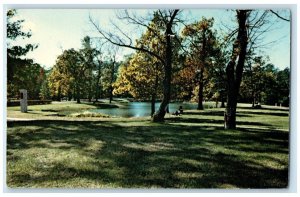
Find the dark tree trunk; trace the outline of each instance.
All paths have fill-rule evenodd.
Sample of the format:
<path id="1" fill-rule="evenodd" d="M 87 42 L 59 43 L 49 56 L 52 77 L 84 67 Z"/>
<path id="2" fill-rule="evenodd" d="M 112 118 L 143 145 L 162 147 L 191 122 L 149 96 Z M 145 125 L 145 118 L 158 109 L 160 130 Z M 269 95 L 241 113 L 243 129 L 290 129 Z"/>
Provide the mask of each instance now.
<path id="1" fill-rule="evenodd" d="M 72 92 L 70 90 L 68 93 L 68 101 L 71 101 L 72 99 Z"/>
<path id="2" fill-rule="evenodd" d="M 90 79 L 89 87 L 87 88 L 89 88 L 88 95 L 88 102 L 91 102 L 92 100 L 93 95 L 92 94 L 92 86 L 93 88 L 92 83 L 92 79 Z"/>
<path id="3" fill-rule="evenodd" d="M 206 33 L 205 29 L 202 33 L 202 46 L 201 50 L 202 54 L 201 59 L 201 63 L 202 63 L 199 75 L 199 86 L 198 101 L 198 105 L 197 109 L 199 110 L 203 110 L 203 88 L 204 90 L 203 74 L 205 66 L 206 54 L 206 42 L 207 42 L 206 37 Z"/>
<path id="4" fill-rule="evenodd" d="M 113 93 L 112 95 L 113 89 L 111 85 L 110 89 L 109 102 L 110 104 L 112 102 L 113 98 Z"/>
<path id="5" fill-rule="evenodd" d="M 100 85 L 101 73 L 101 61 L 98 61 L 99 65 L 98 70 L 96 83 L 95 88 L 96 89 L 95 94 L 95 100 L 97 103 L 98 99 L 99 97 L 100 99 L 100 87 L 99 83 Z"/>
<path id="6" fill-rule="evenodd" d="M 241 82 L 243 69 L 246 56 L 247 42 L 248 37 L 247 36 L 247 29 L 246 25 L 247 15 L 249 11 L 245 10 L 237 10 L 237 17 L 239 26 L 237 39 L 233 46 L 233 49 L 231 59 L 226 68 L 227 82 L 228 87 L 227 96 L 227 104 L 224 116 L 224 125 L 225 129 L 236 129 L 236 116 L 237 98 L 239 91 L 240 84 Z M 236 62 L 237 57 L 238 58 L 237 65 Z"/>
<path id="7" fill-rule="evenodd" d="M 151 116 L 152 118 L 155 112 L 155 105 L 157 92 L 158 84 L 159 77 L 156 73 L 154 86 L 153 88 L 153 92 L 151 100 Z M 156 70 L 158 70 L 158 66 L 160 65 L 156 64 Z"/>
<path id="8" fill-rule="evenodd" d="M 61 101 L 61 87 L 59 86 L 58 88 L 57 101 Z"/>
<path id="9" fill-rule="evenodd" d="M 109 96 L 109 103 L 111 103 L 113 99 L 113 86 L 112 85 L 114 81 L 114 77 L 115 67 L 115 58 L 112 63 L 111 72 L 111 79 L 110 83 Z"/>
<path id="10" fill-rule="evenodd" d="M 223 94 L 221 97 L 221 108 L 225 108 L 225 100 Z"/>
<path id="11" fill-rule="evenodd" d="M 152 94 L 151 103 L 151 116 L 152 118 L 155 112 L 155 107 L 156 95 L 154 94 Z"/>
<path id="12" fill-rule="evenodd" d="M 79 84 L 76 84 L 76 99 L 77 103 L 81 103 L 80 98 L 80 91 Z"/>
<path id="13" fill-rule="evenodd" d="M 170 21 L 168 22 L 165 34 L 166 38 L 166 53 L 165 58 L 166 56 L 166 61 L 164 67 L 164 71 L 165 73 L 163 81 L 163 98 L 158 111 L 154 114 L 153 118 L 153 122 L 162 122 L 164 121 L 164 117 L 166 113 L 166 109 L 170 101 L 171 93 L 171 85 L 172 65 L 172 48 L 171 43 L 172 27 L 173 21 L 175 17 L 179 10 L 175 10 L 171 17 Z"/>
<path id="14" fill-rule="evenodd" d="M 203 79 L 203 69 L 201 69 L 199 79 L 199 85 L 198 100 L 198 105 L 197 110 L 201 110 L 205 109 L 203 107 L 203 91 L 204 87 L 202 86 L 204 86 Z"/>
<path id="15" fill-rule="evenodd" d="M 255 104 L 255 95 L 253 90 L 252 92 L 252 108 L 254 108 Z"/>
<path id="16" fill-rule="evenodd" d="M 166 64 L 164 68 L 165 72 L 165 74 L 163 82 L 163 98 L 157 113 L 154 114 L 153 118 L 153 122 L 162 122 L 164 121 L 164 117 L 166 113 L 167 107 L 170 101 L 171 87 L 171 75 L 172 71 L 171 62 L 171 46 L 167 47 L 167 59 Z M 167 39 L 169 37 L 168 35 Z"/>

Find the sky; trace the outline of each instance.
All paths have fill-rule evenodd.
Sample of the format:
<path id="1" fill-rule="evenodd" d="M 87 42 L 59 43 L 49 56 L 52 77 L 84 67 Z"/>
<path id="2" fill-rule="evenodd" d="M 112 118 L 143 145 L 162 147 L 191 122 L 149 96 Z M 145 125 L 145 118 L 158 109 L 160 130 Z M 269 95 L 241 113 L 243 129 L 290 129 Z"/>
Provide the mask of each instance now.
<path id="1" fill-rule="evenodd" d="M 134 39 L 137 39 L 142 31 L 135 26 L 130 25 L 120 22 L 116 17 L 118 10 L 108 9 L 18 9 L 16 19 L 24 19 L 23 28 L 24 31 L 32 30 L 32 38 L 22 40 L 18 40 L 13 44 L 22 45 L 29 43 L 34 43 L 39 45 L 37 49 L 27 54 L 26 58 L 31 58 L 46 68 L 51 68 L 55 63 L 57 56 L 61 54 L 63 50 L 72 48 L 77 49 L 81 48 L 81 40 L 87 35 L 94 38 L 99 36 L 99 34 L 89 21 L 89 15 L 106 31 L 117 32 L 111 24 L 111 20 Z M 266 48 L 261 48 L 261 53 L 269 56 L 271 62 L 278 68 L 283 69 L 290 66 L 290 23 L 279 19 L 274 15 L 275 24 L 270 31 L 264 34 L 265 39 L 261 42 L 267 43 L 277 41 Z M 234 27 L 235 23 L 235 17 L 233 11 L 222 9 L 191 9 L 181 11 L 181 17 L 191 22 L 201 20 L 202 16 L 209 17 L 214 17 L 215 21 L 214 27 L 220 33 L 226 33 L 226 26 Z M 122 56 L 135 51 L 124 48 L 118 51 L 117 59 L 122 61 Z M 133 10 L 136 14 L 146 17 L 152 10 Z M 289 16 L 289 10 L 280 12 L 285 16 Z"/>

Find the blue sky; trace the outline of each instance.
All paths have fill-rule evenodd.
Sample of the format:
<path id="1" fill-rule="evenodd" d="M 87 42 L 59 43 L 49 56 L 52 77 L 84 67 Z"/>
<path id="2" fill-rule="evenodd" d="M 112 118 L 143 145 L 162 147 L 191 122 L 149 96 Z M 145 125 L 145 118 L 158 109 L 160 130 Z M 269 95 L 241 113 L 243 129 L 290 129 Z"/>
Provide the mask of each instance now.
<path id="1" fill-rule="evenodd" d="M 114 31 L 109 21 L 113 21 L 131 36 L 137 39 L 140 32 L 136 27 L 121 23 L 116 19 L 115 14 L 116 10 L 108 9 L 94 9 L 90 10 L 84 9 L 18 9 L 18 18 L 25 19 L 24 26 L 24 30 L 32 29 L 32 37 L 25 40 L 17 40 L 16 44 L 35 43 L 39 44 L 39 47 L 32 52 L 28 53 L 27 57 L 32 58 L 38 63 L 48 68 L 53 66 L 58 55 L 65 49 L 73 48 L 77 49 L 81 47 L 81 40 L 87 35 L 95 37 L 99 36 L 88 20 L 90 14 L 99 23 L 102 28 L 108 31 Z M 266 33 L 264 42 L 278 41 L 276 43 L 268 46 L 268 48 L 263 48 L 262 52 L 270 57 L 270 62 L 279 68 L 282 69 L 290 66 L 290 23 L 281 20 L 277 20 L 273 28 L 274 30 Z M 224 24 L 231 26 L 234 26 L 234 13 L 229 10 L 194 9 L 190 10 L 185 10 L 181 13 L 182 17 L 190 21 L 200 20 L 202 16 L 215 18 L 215 23 L 214 27 L 219 30 L 219 33 L 223 33 L 220 29 L 225 29 Z M 129 53 L 133 52 L 132 50 L 124 49 L 119 51 L 118 59 L 122 59 L 123 55 Z M 145 16 L 152 10 L 134 10 L 139 15 Z M 288 15 L 288 11 L 283 14 Z M 276 18 L 274 15 L 274 21 Z"/>

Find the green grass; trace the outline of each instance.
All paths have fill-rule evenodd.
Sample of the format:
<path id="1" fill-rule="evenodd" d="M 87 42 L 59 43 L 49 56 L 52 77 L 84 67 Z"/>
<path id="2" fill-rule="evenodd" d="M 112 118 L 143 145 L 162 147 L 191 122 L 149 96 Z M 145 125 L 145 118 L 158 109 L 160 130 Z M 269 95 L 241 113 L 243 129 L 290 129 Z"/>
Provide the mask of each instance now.
<path id="1" fill-rule="evenodd" d="M 50 119 L 46 120 L 8 122 L 7 135 L 7 187 L 44 188 L 183 188 L 285 188 L 288 184 L 289 132 L 289 124 L 288 111 L 272 108 L 255 110 L 241 106 L 238 110 L 238 128 L 234 130 L 223 130 L 223 109 L 209 109 L 201 112 L 194 110 L 187 111 L 183 116 L 177 117 L 171 116 L 163 123 L 151 123 L 148 118 L 131 119 L 119 118 L 85 118 L 80 121 L 75 121 L 71 118 Z"/>
<path id="2" fill-rule="evenodd" d="M 53 120 L 57 119 L 61 119 L 61 117 L 68 117 L 66 118 L 62 118 L 68 120 L 72 117 L 110 117 L 106 115 L 88 113 L 87 110 L 101 108 L 103 109 L 108 108 L 115 108 L 121 106 L 121 104 L 114 102 L 113 104 L 105 103 L 98 103 L 94 104 L 90 103 L 84 103 L 78 104 L 75 102 L 53 102 L 52 104 L 44 105 L 36 105 L 28 106 L 28 112 L 26 113 L 21 113 L 20 110 L 20 106 L 10 107 L 7 108 L 7 117 L 12 118 L 38 119 L 53 119 Z"/>

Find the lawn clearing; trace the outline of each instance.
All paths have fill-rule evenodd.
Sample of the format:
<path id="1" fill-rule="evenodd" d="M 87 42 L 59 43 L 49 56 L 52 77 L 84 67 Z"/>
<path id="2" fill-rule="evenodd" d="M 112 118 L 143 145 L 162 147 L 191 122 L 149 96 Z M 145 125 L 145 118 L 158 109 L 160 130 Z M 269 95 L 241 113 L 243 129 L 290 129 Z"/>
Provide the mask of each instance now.
<path id="1" fill-rule="evenodd" d="M 20 106 L 8 107 L 7 110 L 7 117 L 9 118 L 13 118 L 36 119 L 42 119 L 55 120 L 60 119 L 71 120 L 73 116 L 74 117 L 108 117 L 107 115 L 95 114 L 91 113 L 87 113 L 87 111 L 91 109 L 104 108 L 113 108 L 117 107 L 122 104 L 116 103 L 112 104 L 106 103 L 100 103 L 94 104 L 86 102 L 86 103 L 77 104 L 76 102 L 72 102 L 68 101 L 69 102 L 53 102 L 52 104 L 42 105 L 36 105 L 28 106 L 28 112 L 26 113 L 21 113 L 20 110 Z M 60 118 L 62 117 L 67 117 L 65 118 Z"/>
<path id="2" fill-rule="evenodd" d="M 241 107 L 238 111 L 238 130 L 223 130 L 223 109 L 209 109 L 201 112 L 194 110 L 187 111 L 183 116 L 177 117 L 172 116 L 168 117 L 165 123 L 151 123 L 148 118 L 135 119 L 101 118 L 90 120 L 86 118 L 81 121 L 73 121 L 74 119 L 60 119 L 8 122 L 7 137 L 7 186 L 15 188 L 23 187 L 28 188 L 280 188 L 287 187 L 288 180 L 289 126 L 288 111 L 279 109 L 252 109 Z"/>

